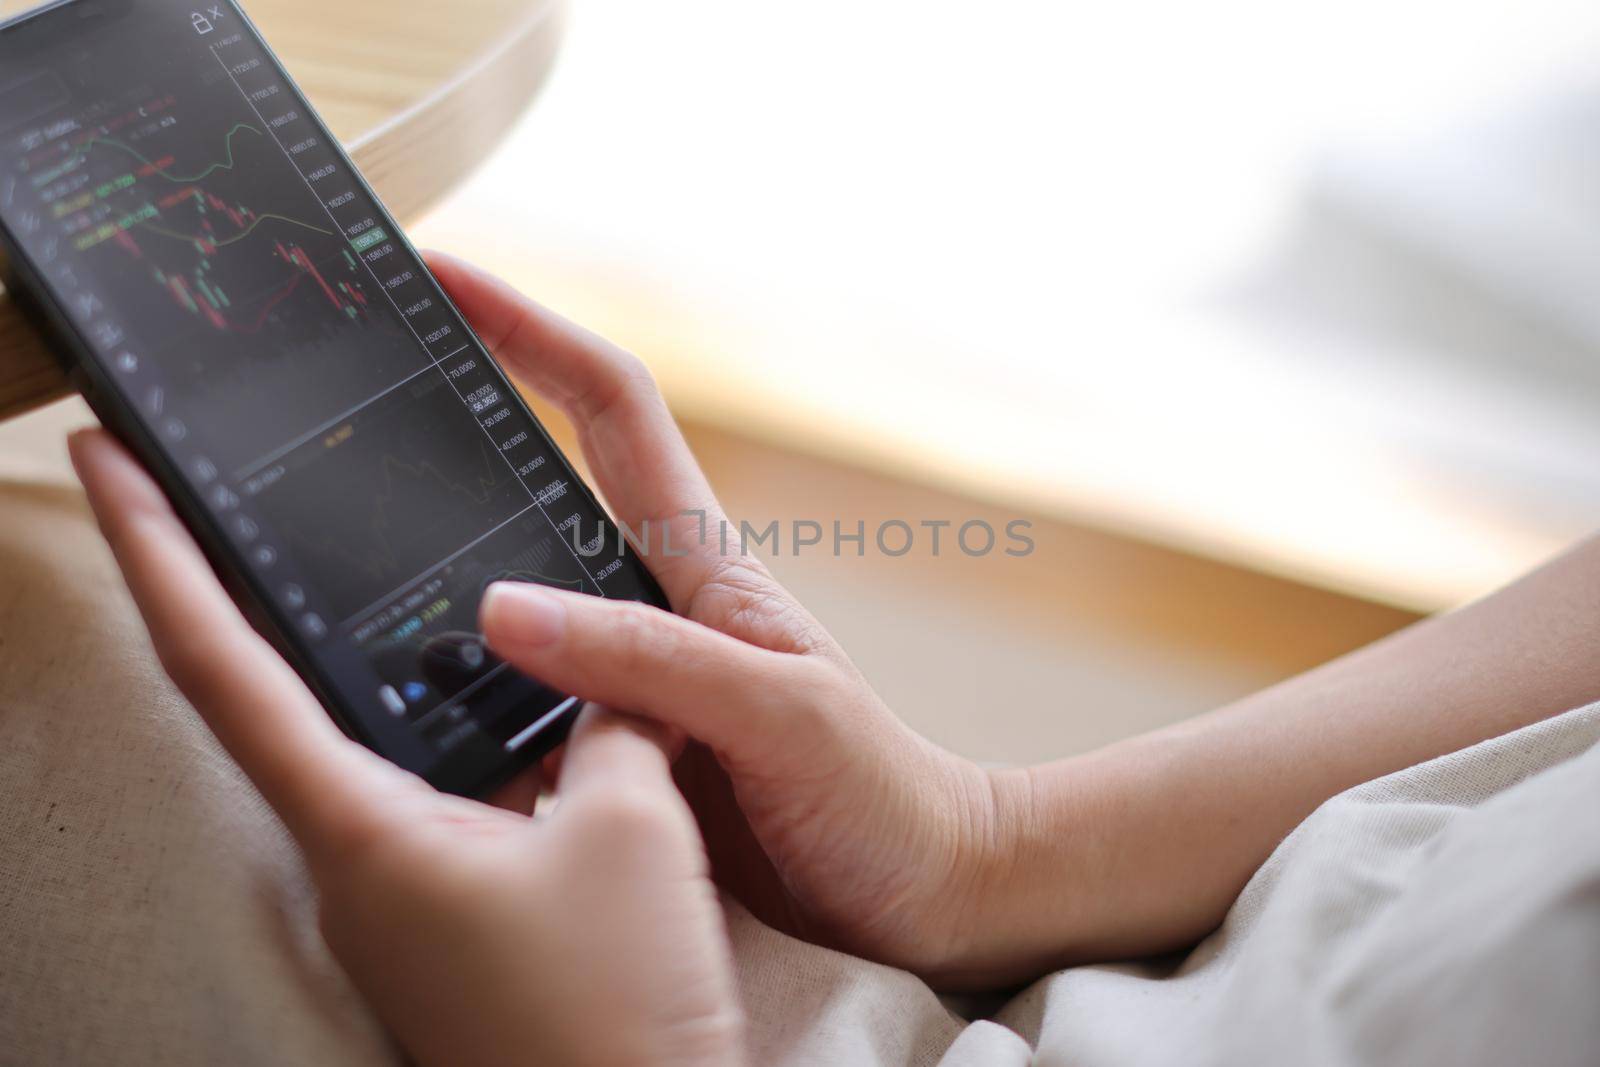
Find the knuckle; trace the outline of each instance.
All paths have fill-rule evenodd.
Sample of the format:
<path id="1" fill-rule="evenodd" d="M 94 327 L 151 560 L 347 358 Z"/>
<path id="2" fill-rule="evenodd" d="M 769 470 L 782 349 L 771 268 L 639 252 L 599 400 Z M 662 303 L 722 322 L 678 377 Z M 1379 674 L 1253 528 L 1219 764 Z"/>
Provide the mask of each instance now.
<path id="1" fill-rule="evenodd" d="M 143 505 L 102 509 L 96 515 L 102 534 L 109 548 L 124 570 L 141 569 L 149 566 L 152 547 L 160 542 L 168 533 L 158 515 L 153 514 Z"/>
<path id="2" fill-rule="evenodd" d="M 330 814 L 319 822 L 317 836 L 322 858 L 336 863 L 347 872 L 363 872 L 390 862 L 393 836 L 379 820 L 351 812 Z"/>
<path id="3" fill-rule="evenodd" d="M 677 814 L 663 796 L 636 786 L 622 786 L 588 800 L 586 810 L 593 830 L 611 839 L 633 840 L 655 837 L 674 829 Z"/>
<path id="4" fill-rule="evenodd" d="M 852 680 L 850 670 L 826 658 L 769 652 L 764 654 L 771 657 L 770 670 L 764 671 L 768 681 L 760 696 L 768 705 L 774 721 L 783 723 L 782 734 L 788 739 L 803 738 L 809 743 L 835 742 L 852 729 L 851 724 L 863 714 L 869 715 L 874 698 L 864 682 Z"/>
<path id="5" fill-rule="evenodd" d="M 430 824 L 425 813 L 432 799 L 431 791 L 414 790 L 409 798 L 397 793 L 384 805 L 350 804 L 323 807 L 301 821 L 298 834 L 318 882 L 348 882 L 357 886 L 411 879 L 438 854 L 439 838 L 428 831 Z"/>
<path id="6" fill-rule="evenodd" d="M 510 321 L 503 331 L 498 342 L 491 346 L 491 350 L 497 353 L 518 351 L 524 344 L 529 343 L 529 336 L 536 332 L 538 324 L 538 317 L 535 305 L 520 294 L 514 294 L 512 303 L 513 313 Z"/>
<path id="7" fill-rule="evenodd" d="M 782 687 L 784 701 L 788 705 L 790 721 L 804 732 L 820 737 L 834 726 L 838 708 L 848 706 L 845 698 L 838 694 L 836 681 L 831 666 L 805 660 L 794 662 L 792 673 L 785 678 L 788 684 Z"/>
<path id="8" fill-rule="evenodd" d="M 226 654 L 221 641 L 210 631 L 204 629 L 186 630 L 161 634 L 154 639 L 158 658 L 169 676 L 182 692 L 198 703 L 208 696 L 215 684 L 215 675 L 220 665 L 226 663 Z"/>
<path id="9" fill-rule="evenodd" d="M 660 395 L 653 374 L 646 363 L 639 357 L 624 349 L 616 349 L 615 361 L 613 367 L 614 376 L 621 389 L 635 391 L 637 395 L 646 396 Z"/>
<path id="10" fill-rule="evenodd" d="M 794 653 L 811 653 L 827 646 L 830 640 L 817 622 L 795 601 L 758 560 L 738 556 L 719 559 L 685 610 L 688 616 L 709 626 L 774 651 Z"/>
<path id="11" fill-rule="evenodd" d="M 655 612 L 644 606 L 629 604 L 618 614 L 611 627 L 611 631 L 619 667 L 626 671 L 633 672 L 644 670 L 655 664 L 672 659 L 680 643 L 675 631 Z"/>
<path id="12" fill-rule="evenodd" d="M 661 402 L 661 396 L 653 375 L 646 364 L 640 358 L 625 350 L 612 347 L 607 355 L 594 387 L 586 394 L 577 398 L 572 405 L 584 419 L 594 421 L 611 412 L 625 412 L 637 405 L 647 405 Z"/>

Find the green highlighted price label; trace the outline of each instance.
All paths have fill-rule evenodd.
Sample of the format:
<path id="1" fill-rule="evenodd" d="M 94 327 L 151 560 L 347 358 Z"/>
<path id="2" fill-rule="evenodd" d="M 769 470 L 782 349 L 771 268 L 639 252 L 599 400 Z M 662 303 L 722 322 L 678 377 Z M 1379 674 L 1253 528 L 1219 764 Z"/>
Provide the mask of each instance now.
<path id="1" fill-rule="evenodd" d="M 387 239 L 385 231 L 380 227 L 375 227 L 350 241 L 357 252 L 363 252 L 369 248 Z"/>

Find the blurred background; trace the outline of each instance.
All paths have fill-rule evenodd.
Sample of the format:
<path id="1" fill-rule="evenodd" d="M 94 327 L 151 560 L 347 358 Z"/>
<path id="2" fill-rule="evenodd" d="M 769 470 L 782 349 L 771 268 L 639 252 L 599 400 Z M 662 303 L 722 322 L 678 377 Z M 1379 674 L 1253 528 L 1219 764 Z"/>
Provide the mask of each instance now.
<path id="1" fill-rule="evenodd" d="M 895 0 L 568 0 L 556 74 L 501 147 L 412 230 L 415 242 L 467 256 L 648 360 L 732 516 L 752 522 L 904 523 L 1029 520 L 1037 550 L 1025 558 L 934 553 L 925 537 L 904 557 L 782 553 L 770 566 L 837 635 L 897 712 L 938 742 L 983 760 L 1028 761 L 1071 753 L 1206 710 L 1491 590 L 1600 526 L 1600 7 L 1591 0 L 1256 0 L 1084 2 Z M 290 66 L 313 91 L 335 91 L 360 128 L 446 73 L 442 49 L 406 54 L 407 24 L 468 15 L 397 9 L 389 36 L 361 36 L 361 15 L 260 0 L 289 32 L 338 38 L 337 58 L 383 70 L 352 86 L 347 64 Z M 26 419 L 9 424 L 6 447 L 59 451 L 59 427 L 41 435 Z M 497 0 L 482 7 L 508 19 L 539 18 L 538 0 Z M 491 39 L 495 27 L 452 24 L 435 38 Z"/>
<path id="2" fill-rule="evenodd" d="M 1119 3 L 683 0 L 576 0 L 555 78 L 506 145 L 414 232 L 418 242 L 476 257 L 551 306 L 634 349 L 651 364 L 733 513 L 750 519 L 1031 518 L 1041 547 L 1027 559 L 780 557 L 773 567 L 824 618 L 904 717 L 945 743 L 988 759 L 1032 759 L 1081 748 L 1201 710 L 1495 587 L 1593 529 L 1600 505 L 1600 6 L 1573 0 Z"/>

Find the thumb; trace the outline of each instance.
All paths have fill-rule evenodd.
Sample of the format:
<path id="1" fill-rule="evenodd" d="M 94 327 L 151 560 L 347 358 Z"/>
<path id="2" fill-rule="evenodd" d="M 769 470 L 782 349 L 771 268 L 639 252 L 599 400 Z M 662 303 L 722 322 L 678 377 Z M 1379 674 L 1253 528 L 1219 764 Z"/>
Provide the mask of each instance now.
<path id="1" fill-rule="evenodd" d="M 636 789 L 662 797 L 681 800 L 671 774 L 668 731 L 661 724 L 590 703 L 580 715 L 566 744 L 558 795 L 566 806 L 576 797 L 613 795 L 624 789 Z"/>
<path id="2" fill-rule="evenodd" d="M 756 741 L 770 743 L 805 702 L 802 695 L 813 687 L 803 657 L 759 648 L 659 609 L 633 601 L 607 599 L 524 583 L 500 582 L 489 587 L 482 604 L 480 622 L 491 649 L 517 669 L 557 689 L 606 706 L 632 712 L 681 729 L 695 739 L 735 757 L 749 753 Z"/>

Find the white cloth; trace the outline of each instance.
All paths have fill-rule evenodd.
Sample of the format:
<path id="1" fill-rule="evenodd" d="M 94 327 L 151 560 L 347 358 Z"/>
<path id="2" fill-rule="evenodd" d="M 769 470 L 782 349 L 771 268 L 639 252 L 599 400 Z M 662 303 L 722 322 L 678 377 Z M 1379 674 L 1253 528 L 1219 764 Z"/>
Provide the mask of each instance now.
<path id="1" fill-rule="evenodd" d="M 928 989 L 903 974 L 795 943 L 741 916 L 734 919 L 742 986 L 762 1052 L 757 1063 L 1025 1064 L 1094 1067 L 1264 1064 L 1489 1067 L 1600 1064 L 1600 745 L 1600 705 L 1593 705 L 1352 789 L 1324 804 L 1284 841 L 1248 884 L 1220 930 L 1181 960 L 1072 968 L 1041 980 L 1002 1007 L 991 1021 L 967 1025 L 944 1010 Z"/>
<path id="2" fill-rule="evenodd" d="M 788 939 L 732 907 L 729 918 L 757 1064 L 1057 1065 L 1248 1064 L 1562 1065 L 1600 1063 L 1600 706 L 1588 707 L 1359 787 L 1327 802 L 1284 842 L 1246 887 L 1222 929 L 1183 959 L 1071 969 L 1035 982 L 985 1021 L 967 1022 L 912 976 Z M 121 582 L 60 457 L 59 423 L 84 418 L 71 406 L 0 428 L 0 1065 L 386 1065 L 400 1060 L 319 944 L 304 870 L 280 826 L 159 672 Z"/>

